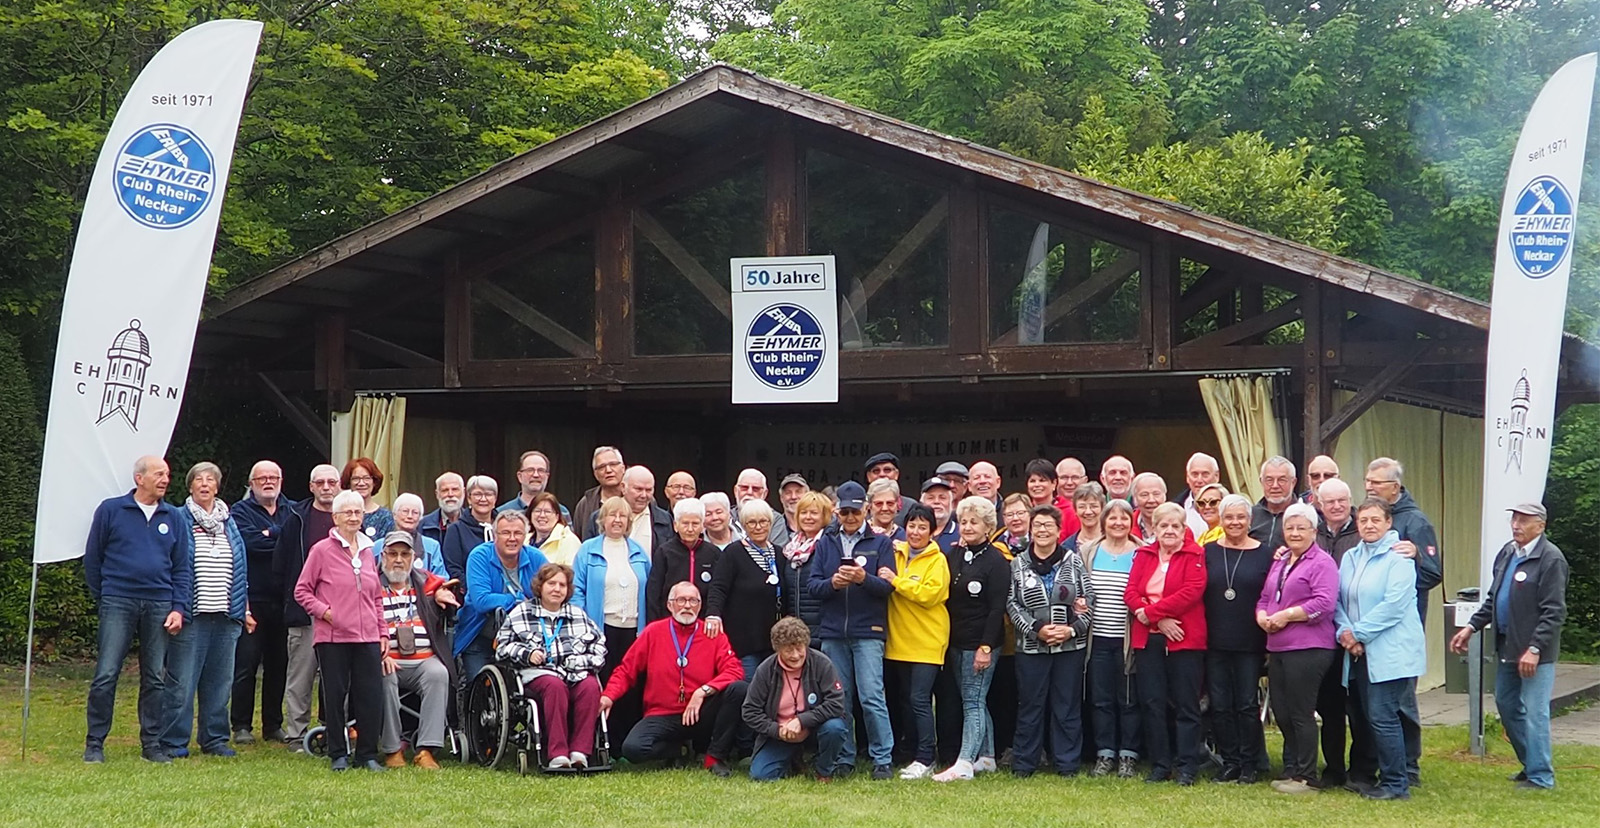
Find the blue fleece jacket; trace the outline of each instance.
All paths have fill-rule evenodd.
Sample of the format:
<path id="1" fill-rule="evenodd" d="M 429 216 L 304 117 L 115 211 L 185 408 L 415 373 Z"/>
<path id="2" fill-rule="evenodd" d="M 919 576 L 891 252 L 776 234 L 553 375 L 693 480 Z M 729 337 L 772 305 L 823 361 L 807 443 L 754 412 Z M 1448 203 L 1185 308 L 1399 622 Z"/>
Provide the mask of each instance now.
<path id="1" fill-rule="evenodd" d="M 103 501 L 95 511 L 86 544 L 84 563 L 86 579 L 91 596 L 98 602 L 104 596 L 169 602 L 172 610 L 188 615 L 192 594 L 192 536 L 182 528 L 176 509 L 164 501 L 158 503 L 148 521 L 130 489 L 128 494 Z"/>
<path id="2" fill-rule="evenodd" d="M 889 537 L 876 534 L 868 527 L 863 527 L 864 537 L 855 544 L 851 557 L 866 557 L 865 569 L 867 573 L 863 583 L 850 585 L 836 591 L 830 581 L 842 562 L 844 548 L 840 528 L 836 524 L 825 528 L 813 554 L 807 590 L 820 604 L 818 638 L 823 639 L 886 639 L 888 598 L 895 591 L 891 583 L 877 576 L 880 566 L 895 567 L 894 549 Z"/>
<path id="3" fill-rule="evenodd" d="M 521 601 L 535 596 L 533 588 L 534 577 L 547 560 L 541 551 L 524 545 L 520 553 L 517 576 L 519 583 L 520 595 L 510 590 L 495 545 L 485 541 L 469 553 L 465 569 L 466 593 L 454 636 L 453 653 L 458 656 L 475 640 L 490 617 L 498 610 L 509 612 Z"/>

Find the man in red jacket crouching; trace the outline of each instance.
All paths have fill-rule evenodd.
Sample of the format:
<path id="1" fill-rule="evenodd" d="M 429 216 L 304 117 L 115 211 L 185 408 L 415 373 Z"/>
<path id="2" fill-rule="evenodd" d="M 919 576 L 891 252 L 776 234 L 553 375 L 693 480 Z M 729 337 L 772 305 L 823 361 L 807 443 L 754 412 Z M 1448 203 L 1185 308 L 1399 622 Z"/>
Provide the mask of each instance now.
<path id="1" fill-rule="evenodd" d="M 687 581 L 672 586 L 668 601 L 669 617 L 646 625 L 611 676 L 599 701 L 602 711 L 609 711 L 614 700 L 626 694 L 635 681 L 643 678 L 644 716 L 631 730 L 622 745 L 622 757 L 634 763 L 677 757 L 683 742 L 692 739 L 695 745 L 706 744 L 705 765 L 716 777 L 730 776 L 746 687 L 741 666 L 725 636 L 709 637 L 698 615 L 702 603 L 698 589 Z"/>

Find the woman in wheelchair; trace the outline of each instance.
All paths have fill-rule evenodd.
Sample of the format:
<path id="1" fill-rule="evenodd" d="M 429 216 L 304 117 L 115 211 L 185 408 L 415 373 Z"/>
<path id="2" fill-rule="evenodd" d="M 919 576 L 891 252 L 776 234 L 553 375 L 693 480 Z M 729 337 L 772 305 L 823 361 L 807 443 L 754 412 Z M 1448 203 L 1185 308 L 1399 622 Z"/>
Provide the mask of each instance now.
<path id="1" fill-rule="evenodd" d="M 495 655 L 506 665 L 514 666 L 527 692 L 535 698 L 542 712 L 547 735 L 548 769 L 587 768 L 590 758 L 584 751 L 595 742 L 595 731 L 599 714 L 601 689 L 597 675 L 606 658 L 605 639 L 595 622 L 580 608 L 570 603 L 573 570 L 564 564 L 549 563 L 539 569 L 533 581 L 534 598 L 516 605 L 495 637 Z"/>

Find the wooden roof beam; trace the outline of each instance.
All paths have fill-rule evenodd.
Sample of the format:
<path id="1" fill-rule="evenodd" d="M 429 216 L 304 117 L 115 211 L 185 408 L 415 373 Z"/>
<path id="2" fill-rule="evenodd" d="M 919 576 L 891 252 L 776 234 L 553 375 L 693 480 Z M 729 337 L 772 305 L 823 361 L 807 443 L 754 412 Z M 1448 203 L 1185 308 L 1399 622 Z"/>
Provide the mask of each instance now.
<path id="1" fill-rule="evenodd" d="M 303 400 L 289 396 L 265 373 L 257 372 L 256 377 L 257 381 L 266 393 L 267 398 L 289 422 L 291 426 L 315 448 L 319 451 L 326 451 L 331 445 L 330 429 L 325 420 L 317 416 Z"/>
<path id="2" fill-rule="evenodd" d="M 1185 348 L 1199 348 L 1231 345 L 1240 341 L 1269 332 L 1300 318 L 1302 311 L 1303 301 L 1302 297 L 1295 297 L 1268 311 L 1245 319 L 1235 324 L 1182 343 Z"/>
<path id="3" fill-rule="evenodd" d="M 1189 320 L 1209 306 L 1230 295 L 1239 286 L 1240 276 L 1235 272 L 1211 266 L 1180 296 L 1176 317 L 1180 323 Z"/>
<path id="4" fill-rule="evenodd" d="M 1141 255 L 1136 251 L 1125 251 L 1122 255 L 1061 295 L 1047 305 L 1042 316 L 1045 328 L 1085 306 L 1096 303 L 1112 292 L 1132 274 L 1139 270 Z M 1018 329 L 1014 326 L 995 339 L 994 345 L 1016 345 L 1018 337 Z"/>
<path id="5" fill-rule="evenodd" d="M 472 282 L 471 290 L 486 299 L 495 307 L 569 353 L 584 359 L 596 359 L 597 353 L 592 343 L 572 332 L 553 319 L 527 304 L 511 293 L 485 279 L 477 279 Z"/>
<path id="6" fill-rule="evenodd" d="M 663 226 L 645 209 L 641 207 L 634 210 L 634 226 L 711 304 L 723 317 L 731 320 L 731 292 L 723 290 L 723 284 L 714 278 L 694 256 Z"/>
<path id="7" fill-rule="evenodd" d="M 948 214 L 948 197 L 941 196 L 907 233 L 901 238 L 884 258 L 864 279 L 853 285 L 849 297 L 850 307 L 858 310 L 864 306 L 932 236 L 942 225 Z"/>
<path id="8" fill-rule="evenodd" d="M 363 353 L 383 359 L 400 367 L 411 368 L 442 368 L 443 363 L 439 360 L 376 336 L 357 330 L 352 330 L 347 333 L 347 342 L 349 346 Z"/>
<path id="9" fill-rule="evenodd" d="M 1370 381 L 1323 423 L 1320 433 L 1320 445 L 1327 446 L 1387 393 L 1396 387 L 1400 381 L 1414 366 L 1423 352 L 1423 348 L 1413 348 L 1410 357 L 1389 363 Z"/>
<path id="10" fill-rule="evenodd" d="M 545 169 L 527 177 L 511 182 L 511 186 L 556 195 L 580 198 L 597 203 L 604 199 L 606 190 L 604 182 L 600 182 L 552 169 Z"/>

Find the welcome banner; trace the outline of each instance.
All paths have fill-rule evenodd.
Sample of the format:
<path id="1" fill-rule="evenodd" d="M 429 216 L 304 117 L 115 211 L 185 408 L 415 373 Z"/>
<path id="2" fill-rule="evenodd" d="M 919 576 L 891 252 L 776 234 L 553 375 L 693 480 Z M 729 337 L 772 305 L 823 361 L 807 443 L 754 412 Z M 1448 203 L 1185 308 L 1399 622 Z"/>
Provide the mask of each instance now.
<path id="1" fill-rule="evenodd" d="M 1591 53 L 1568 62 L 1550 78 L 1533 104 L 1518 142 L 1503 198 L 1492 292 L 1486 380 L 1480 584 L 1487 594 L 1495 555 L 1510 538 L 1507 509 L 1520 503 L 1542 500 L 1549 465 L 1560 348 L 1575 238 L 1575 223 L 1596 71 L 1596 54 Z"/>
<path id="2" fill-rule="evenodd" d="M 133 464 L 142 455 L 164 455 L 182 402 L 197 323 L 244 99 L 262 28 L 257 21 L 217 20 L 186 30 L 157 53 L 135 81 L 107 133 L 89 189 L 67 280 L 52 382 L 36 521 L 35 563 L 81 557 L 95 505 L 130 489 Z"/>

